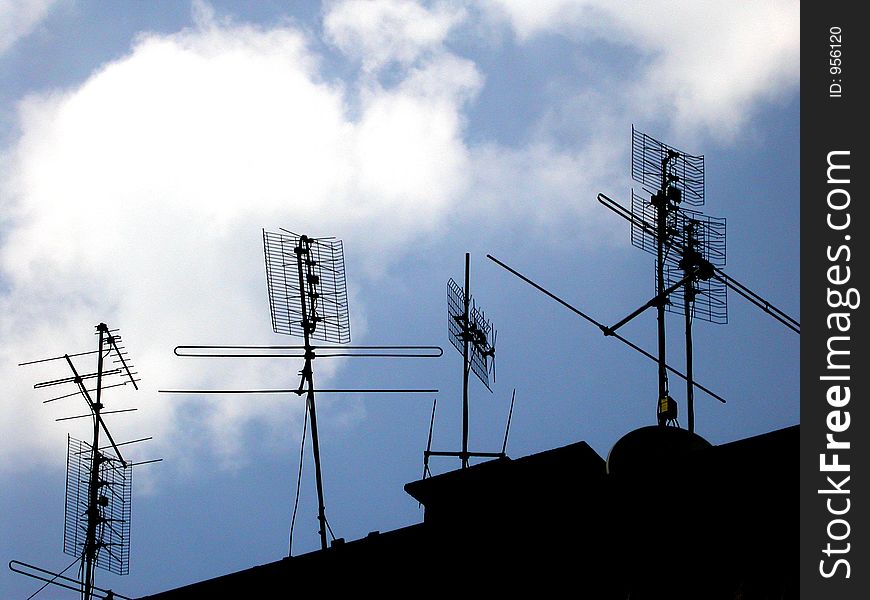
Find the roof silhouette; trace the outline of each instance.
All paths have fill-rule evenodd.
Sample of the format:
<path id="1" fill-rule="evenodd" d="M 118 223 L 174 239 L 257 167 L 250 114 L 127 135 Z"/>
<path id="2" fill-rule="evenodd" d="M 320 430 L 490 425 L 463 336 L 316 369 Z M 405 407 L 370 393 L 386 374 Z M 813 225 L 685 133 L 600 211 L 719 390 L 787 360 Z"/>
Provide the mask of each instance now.
<path id="1" fill-rule="evenodd" d="M 627 454 L 641 461 L 631 468 L 625 456 L 619 468 L 611 455 L 611 466 L 583 441 L 518 459 L 502 458 L 406 484 L 405 490 L 426 508 L 422 523 L 352 541 L 335 540 L 331 547 L 148 596 L 141 600 L 172 600 L 213 595 L 244 597 L 314 591 L 330 593 L 376 593 L 382 596 L 429 596 L 434 593 L 491 594 L 531 590 L 537 595 L 573 593 L 598 598 L 798 598 L 798 466 L 799 425 L 718 446 L 701 443 L 673 443 L 675 428 L 651 427 L 631 432 L 620 441 L 636 438 Z"/>

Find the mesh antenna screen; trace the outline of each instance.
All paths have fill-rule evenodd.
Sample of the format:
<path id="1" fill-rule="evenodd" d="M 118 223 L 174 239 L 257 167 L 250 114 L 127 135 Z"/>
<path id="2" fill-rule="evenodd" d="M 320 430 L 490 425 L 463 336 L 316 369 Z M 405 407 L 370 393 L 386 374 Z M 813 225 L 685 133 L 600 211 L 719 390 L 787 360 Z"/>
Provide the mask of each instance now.
<path id="1" fill-rule="evenodd" d="M 465 325 L 464 296 L 464 290 L 451 278 L 448 282 L 448 332 L 451 343 L 460 353 L 464 353 L 464 340 L 469 339 L 471 369 L 486 387 L 491 390 L 488 377 L 491 362 L 489 358 L 492 348 L 492 342 L 495 331 L 494 327 L 481 310 L 472 306 L 469 311 L 469 324 Z"/>
<path id="2" fill-rule="evenodd" d="M 273 330 L 277 333 L 299 336 L 304 336 L 302 300 L 303 293 L 309 316 L 316 316 L 316 327 L 310 334 L 311 338 L 334 343 L 346 343 L 350 341 L 350 328 L 343 249 L 341 240 L 314 239 L 287 232 L 277 233 L 264 231 L 264 251 Z M 301 279 L 297 251 L 303 251 Z"/>
<path id="3" fill-rule="evenodd" d="M 677 238 L 684 247 L 689 247 L 690 240 L 694 240 L 694 246 L 704 259 L 719 268 L 724 267 L 726 262 L 726 219 L 707 215 L 700 212 L 681 209 L 675 213 L 675 225 Z"/>
<path id="4" fill-rule="evenodd" d="M 656 194 L 662 188 L 662 162 L 669 157 L 669 153 L 676 153 L 677 156 L 668 161 L 668 174 L 677 177 L 675 184 L 682 192 L 682 201 L 693 206 L 700 206 L 704 204 L 705 181 L 704 168 L 704 157 L 686 154 L 643 133 L 632 127 L 632 142 L 631 175 L 634 180 L 640 183 L 649 194 Z"/>
<path id="5" fill-rule="evenodd" d="M 101 457 L 98 480 L 97 503 L 99 514 L 96 539 L 97 543 L 96 566 L 119 575 L 126 575 L 129 571 L 132 474 L 132 466 L 129 462 L 125 467 L 118 459 L 100 452 Z M 82 558 L 87 537 L 87 513 L 89 501 L 91 460 L 93 450 L 91 444 L 69 437 L 68 448 L 64 534 L 64 552 L 71 556 Z"/>
<path id="6" fill-rule="evenodd" d="M 694 248 L 704 260 L 719 268 L 725 266 L 726 258 L 726 219 L 708 216 L 696 211 L 680 210 L 675 213 L 675 236 L 678 246 L 682 249 Z M 694 292 L 692 300 L 691 311 L 692 316 L 712 323 L 727 324 L 727 288 L 724 282 L 718 278 L 694 279 L 693 286 Z M 664 267 L 665 287 L 673 286 L 685 276 L 684 270 L 677 265 L 669 263 Z M 666 311 L 683 314 L 683 306 L 686 289 L 682 286 L 672 292 L 671 296 L 672 302 L 666 304 Z"/>
<path id="7" fill-rule="evenodd" d="M 697 280 L 693 282 L 694 296 L 690 304 L 690 313 L 692 317 L 716 324 L 727 324 L 728 320 L 727 301 L 727 286 L 719 279 L 714 277 L 706 280 Z M 665 307 L 666 311 L 682 315 L 684 311 L 685 288 L 681 286 L 670 294 L 669 301 Z M 683 270 L 668 264 L 665 269 L 665 275 L 666 285 L 673 285 L 682 279 L 684 275 Z"/>
<path id="8" fill-rule="evenodd" d="M 632 188 L 631 212 L 632 216 L 631 227 L 631 244 L 653 255 L 657 255 L 657 246 L 656 209 L 648 199 L 638 194 Z M 679 263 L 680 256 L 671 247 L 674 239 L 678 232 L 677 211 L 669 211 L 667 215 L 665 249 L 665 262 Z"/>

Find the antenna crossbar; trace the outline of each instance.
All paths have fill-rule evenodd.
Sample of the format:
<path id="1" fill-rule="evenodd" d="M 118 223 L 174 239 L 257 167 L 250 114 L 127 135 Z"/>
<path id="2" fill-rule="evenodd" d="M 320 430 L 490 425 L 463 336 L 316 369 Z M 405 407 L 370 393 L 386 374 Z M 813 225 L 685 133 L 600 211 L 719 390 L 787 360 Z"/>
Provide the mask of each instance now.
<path id="1" fill-rule="evenodd" d="M 284 346 L 280 345 L 252 346 L 199 345 L 197 346 L 176 346 L 174 352 L 176 356 L 183 357 L 216 358 L 305 358 L 305 346 Z M 347 357 L 429 358 L 436 358 L 443 355 L 443 349 L 438 346 L 392 346 L 384 345 L 350 346 L 343 345 L 339 347 L 333 346 L 312 346 L 311 351 L 315 352 L 318 358 Z M 289 353 L 297 351 L 303 352 Z"/>
<path id="2" fill-rule="evenodd" d="M 188 390 L 182 389 L 158 390 L 159 393 L 189 394 L 283 394 L 292 393 L 300 396 L 310 391 L 305 388 L 296 388 L 294 389 L 239 389 L 235 390 L 217 389 Z M 365 388 L 355 389 L 351 388 L 333 389 L 315 388 L 317 389 L 309 390 L 318 393 L 437 393 L 439 389 L 379 389 Z"/>
<path id="3" fill-rule="evenodd" d="M 81 375 L 76 374 L 75 376 L 41 382 L 33 385 L 34 389 L 38 389 L 68 383 L 79 383 L 84 380 L 88 379 L 92 379 L 103 376 L 108 376 L 121 373 L 121 368 L 106 371 L 89 373 Z"/>

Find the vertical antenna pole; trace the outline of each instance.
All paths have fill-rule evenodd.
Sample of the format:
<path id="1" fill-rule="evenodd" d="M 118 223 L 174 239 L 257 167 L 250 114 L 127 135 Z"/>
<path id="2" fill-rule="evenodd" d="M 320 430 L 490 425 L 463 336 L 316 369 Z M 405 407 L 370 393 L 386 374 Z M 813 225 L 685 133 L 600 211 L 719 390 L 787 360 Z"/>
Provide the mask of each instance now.
<path id="1" fill-rule="evenodd" d="M 469 423 L 468 390 L 468 383 L 470 367 L 469 354 L 469 345 L 471 341 L 469 336 L 470 328 L 470 254 L 466 252 L 465 259 L 464 313 L 464 317 L 463 326 L 465 330 L 463 349 L 463 414 L 462 445 L 461 464 L 462 468 L 468 467 L 468 445 Z"/>
<path id="2" fill-rule="evenodd" d="M 316 318 L 309 318 L 306 296 L 305 279 L 303 272 L 303 254 L 306 254 L 305 266 L 310 269 L 313 265 L 313 261 L 310 257 L 310 241 L 304 234 L 300 238 L 299 245 L 294 249 L 297 261 L 301 307 L 303 318 L 303 326 L 305 353 L 305 362 L 302 373 L 302 380 L 300 384 L 301 391 L 307 382 L 306 401 L 306 408 L 309 412 L 311 422 L 312 446 L 315 470 L 315 477 L 318 500 L 318 510 L 319 532 L 322 551 L 327 549 L 327 545 L 325 508 L 320 461 L 319 442 L 316 417 L 312 362 L 315 356 L 313 348 L 310 342 L 310 335 L 316 326 Z M 308 281 L 310 286 L 314 286 L 313 273 L 309 273 Z M 316 295 L 313 295 L 311 309 L 314 313 Z"/>
<path id="3" fill-rule="evenodd" d="M 688 432 L 694 433 L 693 377 L 692 348 L 691 318 L 690 301 L 688 296 L 693 287 L 691 280 L 686 282 L 686 295 L 684 299 L 685 323 L 686 355 L 687 408 Z"/>
<path id="4" fill-rule="evenodd" d="M 97 528 L 100 520 L 99 497 L 99 471 L 101 459 L 99 448 L 100 412 L 102 408 L 101 399 L 103 360 L 104 332 L 108 331 L 105 323 L 100 323 L 97 327 L 99 335 L 96 395 L 96 402 L 91 403 L 94 430 L 93 434 L 91 467 L 87 513 L 87 527 L 84 551 L 84 561 L 83 600 L 90 600 L 92 595 L 96 563 L 97 545 Z"/>
<path id="5" fill-rule="evenodd" d="M 687 424 L 689 433 L 694 433 L 693 370 L 692 323 L 691 306 L 695 298 L 694 277 L 689 277 L 690 273 L 695 268 L 692 261 L 688 261 L 684 256 L 686 281 L 684 285 L 684 307 L 685 325 L 686 359 L 687 405 Z M 694 258 L 697 254 L 696 246 L 697 242 L 694 225 L 691 219 L 686 228 L 687 238 L 687 249 L 686 254 Z"/>
<path id="6" fill-rule="evenodd" d="M 665 300 L 662 296 L 664 289 L 664 241 L 667 234 L 667 215 L 668 209 L 667 188 L 668 184 L 667 169 L 668 157 L 662 161 L 662 183 L 658 198 L 653 199 L 656 208 L 657 226 L 657 296 L 659 300 L 657 307 L 658 345 L 659 360 L 658 365 L 658 407 L 668 395 L 666 364 L 665 321 Z M 667 419 L 659 408 L 658 423 L 662 426 L 666 425 Z"/>

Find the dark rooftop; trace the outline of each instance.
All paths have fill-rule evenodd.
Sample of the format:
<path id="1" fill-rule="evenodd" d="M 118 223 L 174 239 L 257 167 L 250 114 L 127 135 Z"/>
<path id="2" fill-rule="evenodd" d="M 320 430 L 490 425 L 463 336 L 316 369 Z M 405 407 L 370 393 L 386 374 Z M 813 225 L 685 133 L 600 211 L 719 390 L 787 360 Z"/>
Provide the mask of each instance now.
<path id="1" fill-rule="evenodd" d="M 388 596 L 430 595 L 435 592 L 490 594 L 532 589 L 536 596 L 569 593 L 597 598 L 798 598 L 798 459 L 799 429 L 798 425 L 715 447 L 676 428 L 642 428 L 625 436 L 614 448 L 607 462 L 583 441 L 518 459 L 498 459 L 407 484 L 404 489 L 425 507 L 424 523 L 335 544 L 330 549 L 300 555 L 150 596 L 149 600 L 171 600 L 209 596 L 252 597 L 318 590 L 325 593 L 375 593 Z"/>

